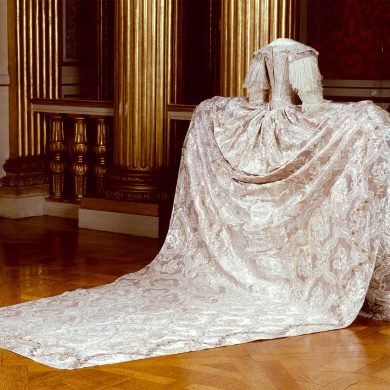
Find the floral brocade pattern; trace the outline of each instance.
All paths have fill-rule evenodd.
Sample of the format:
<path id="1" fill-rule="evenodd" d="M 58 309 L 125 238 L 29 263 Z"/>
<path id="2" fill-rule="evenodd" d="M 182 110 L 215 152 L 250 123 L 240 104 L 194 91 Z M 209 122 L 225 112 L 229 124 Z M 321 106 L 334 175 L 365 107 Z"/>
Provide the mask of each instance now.
<path id="1" fill-rule="evenodd" d="M 390 231 L 389 208 L 390 116 L 371 102 L 347 103 L 324 103 L 315 111 L 303 112 L 301 106 L 289 104 L 270 111 L 269 104 L 253 105 L 245 98 L 215 97 L 200 104 L 195 112 L 185 141 L 170 228 L 164 245 L 154 261 L 139 272 L 127 274 L 110 284 L 90 289 L 80 289 L 57 296 L 0 309 L 0 346 L 53 367 L 70 369 L 231 345 L 256 340 L 298 335 L 346 327 L 357 317 L 365 300 L 362 314 L 390 321 Z"/>

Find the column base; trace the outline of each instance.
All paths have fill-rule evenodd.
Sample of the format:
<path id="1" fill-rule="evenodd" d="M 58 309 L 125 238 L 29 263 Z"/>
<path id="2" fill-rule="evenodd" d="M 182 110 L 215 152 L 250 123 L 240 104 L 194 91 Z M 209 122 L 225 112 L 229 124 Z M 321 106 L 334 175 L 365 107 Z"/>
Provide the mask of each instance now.
<path id="1" fill-rule="evenodd" d="M 4 169 L 6 172 L 6 176 L 0 179 L 0 217 L 16 219 L 44 215 L 44 211 L 45 199 L 49 196 L 50 188 L 49 190 L 48 178 L 44 171 L 45 165 L 43 156 L 33 156 L 29 157 L 9 158 L 4 165 Z"/>
<path id="2" fill-rule="evenodd" d="M 42 216 L 45 212 L 45 203 L 46 199 L 49 195 L 49 185 L 45 184 L 40 185 L 21 187 L 0 187 L 0 216 L 6 218 L 17 219 L 36 216 Z"/>
<path id="3" fill-rule="evenodd" d="M 157 203 L 166 201 L 172 196 L 173 180 L 172 173 L 167 171 L 136 171 L 118 167 L 110 168 L 107 178 L 107 188 L 105 192 L 105 198 L 122 201 L 153 203 Z"/>

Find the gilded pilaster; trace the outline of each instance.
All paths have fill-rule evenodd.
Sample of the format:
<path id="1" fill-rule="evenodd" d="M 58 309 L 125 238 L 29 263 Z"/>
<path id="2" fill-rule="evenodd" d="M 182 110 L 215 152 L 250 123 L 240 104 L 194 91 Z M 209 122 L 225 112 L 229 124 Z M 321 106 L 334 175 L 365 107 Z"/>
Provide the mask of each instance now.
<path id="1" fill-rule="evenodd" d="M 18 114 L 16 123 L 17 145 L 17 150 L 11 150 L 13 157 L 21 157 L 38 155 L 43 153 L 46 139 L 46 130 L 43 119 L 37 114 L 32 113 L 29 109 L 29 99 L 34 98 L 59 98 L 59 68 L 58 64 L 59 58 L 59 19 L 58 0 L 15 0 L 16 10 L 16 74 L 14 74 L 16 85 L 16 110 Z"/>
<path id="2" fill-rule="evenodd" d="M 46 123 L 42 114 L 34 113 L 30 109 L 30 98 L 59 98 L 59 92 L 59 13 L 58 4 L 60 0 L 15 0 L 8 2 L 9 38 L 10 62 L 10 76 L 11 88 L 9 105 L 10 109 L 10 157 L 13 167 L 20 159 L 20 164 L 26 166 L 25 161 L 42 158 L 46 148 Z M 2 181 L 4 185 L 8 185 L 9 180 L 5 177 Z M 8 175 L 7 167 L 11 165 L 6 163 L 4 167 Z"/>
<path id="3" fill-rule="evenodd" d="M 114 167 L 110 172 L 108 178 L 109 189 L 106 193 L 108 197 L 119 199 L 153 201 L 165 197 L 161 189 L 164 183 L 164 177 L 160 174 L 167 166 L 168 151 L 165 130 L 165 106 L 167 95 L 168 75 L 167 64 L 170 57 L 172 6 L 173 0 L 145 0 L 141 1 L 127 0 L 118 0 L 116 4 L 115 27 L 115 62 L 114 66 L 115 88 L 114 107 L 115 105 L 113 159 Z"/>
<path id="4" fill-rule="evenodd" d="M 244 91 L 242 87 L 243 82 L 253 56 L 253 52 L 257 49 L 267 44 L 273 40 L 282 37 L 295 39 L 297 34 L 297 0 L 223 0 L 221 3 L 221 62 L 220 74 L 221 82 L 221 94 L 224 96 L 235 96 L 244 95 Z"/>

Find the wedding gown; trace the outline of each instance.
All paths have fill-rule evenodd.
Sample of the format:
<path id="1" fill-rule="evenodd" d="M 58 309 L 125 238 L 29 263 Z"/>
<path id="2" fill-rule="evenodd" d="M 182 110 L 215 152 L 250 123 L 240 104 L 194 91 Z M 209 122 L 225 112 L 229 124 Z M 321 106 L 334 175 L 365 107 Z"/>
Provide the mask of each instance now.
<path id="1" fill-rule="evenodd" d="M 364 307 L 361 314 L 375 318 L 390 319 L 390 224 L 389 207 L 390 119 L 387 113 L 369 101 L 354 103 L 331 103 L 323 100 L 315 50 L 293 41 L 280 40 L 256 52 L 246 83 L 250 97 L 215 97 L 200 104 L 195 110 L 184 146 L 169 233 L 160 252 L 152 263 L 138 272 L 125 275 L 111 284 L 89 289 L 80 289 L 57 296 L 20 304 L 0 309 L 0 347 L 7 349 L 52 367 L 71 369 L 224 346 L 256 340 L 298 335 L 347 327 Z M 296 89 L 302 100 L 302 105 L 295 105 Z"/>

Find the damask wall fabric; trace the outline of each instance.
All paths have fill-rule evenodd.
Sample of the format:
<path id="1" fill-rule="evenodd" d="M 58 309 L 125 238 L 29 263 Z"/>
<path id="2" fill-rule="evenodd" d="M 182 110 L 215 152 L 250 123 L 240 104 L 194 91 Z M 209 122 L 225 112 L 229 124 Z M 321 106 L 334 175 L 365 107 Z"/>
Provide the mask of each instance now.
<path id="1" fill-rule="evenodd" d="M 320 60 L 320 67 L 325 79 L 374 80 L 390 80 L 390 2 L 386 0 L 339 0 L 335 1 L 317 0 L 309 0 L 307 8 L 307 33 L 308 43 L 313 46 L 321 53 Z"/>
<path id="2" fill-rule="evenodd" d="M 295 97 L 289 81 L 289 67 L 302 46 L 283 42 L 260 53 L 268 65 L 265 74 L 273 92 L 271 101 L 262 103 L 241 97 L 226 98 L 216 97 L 201 103 L 196 109 L 185 141 L 170 228 L 163 248 L 152 263 L 138 272 L 125 275 L 111 284 L 89 289 L 80 289 L 57 296 L 0 309 L 0 346 L 50 366 L 70 369 L 224 346 L 256 340 L 298 335 L 346 327 L 357 317 L 365 300 L 362 315 L 390 320 L 390 205 L 388 192 L 390 172 L 390 119 L 387 113 L 369 101 L 343 104 L 321 101 L 317 84 L 313 88 L 316 98 L 301 105 L 293 105 Z"/>

